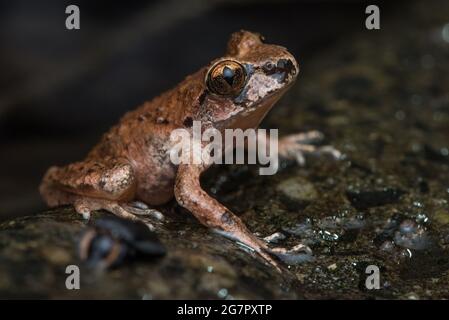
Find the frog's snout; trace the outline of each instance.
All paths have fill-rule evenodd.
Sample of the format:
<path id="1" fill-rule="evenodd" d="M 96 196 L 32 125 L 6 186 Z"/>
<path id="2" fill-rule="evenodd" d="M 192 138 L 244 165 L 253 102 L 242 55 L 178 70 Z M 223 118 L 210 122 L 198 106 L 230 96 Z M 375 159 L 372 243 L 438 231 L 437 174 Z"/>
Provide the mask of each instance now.
<path id="1" fill-rule="evenodd" d="M 290 57 L 286 58 L 280 59 L 277 64 L 279 70 L 284 73 L 285 78 L 291 81 L 295 80 L 299 71 L 298 65 L 295 59 L 291 54 Z"/>
<path id="2" fill-rule="evenodd" d="M 284 57 L 280 59 L 279 58 L 278 64 L 280 64 L 283 68 L 284 72 L 286 72 L 288 77 L 291 78 L 290 80 L 294 81 L 296 78 L 299 72 L 299 66 L 297 61 L 293 55 L 290 52 L 286 51 Z"/>
<path id="3" fill-rule="evenodd" d="M 296 78 L 299 71 L 298 64 L 295 59 L 291 54 L 287 53 L 280 58 L 276 61 L 271 62 L 264 65 L 263 70 L 266 75 L 275 77 L 280 82 L 284 83 L 288 83 L 293 82 Z"/>

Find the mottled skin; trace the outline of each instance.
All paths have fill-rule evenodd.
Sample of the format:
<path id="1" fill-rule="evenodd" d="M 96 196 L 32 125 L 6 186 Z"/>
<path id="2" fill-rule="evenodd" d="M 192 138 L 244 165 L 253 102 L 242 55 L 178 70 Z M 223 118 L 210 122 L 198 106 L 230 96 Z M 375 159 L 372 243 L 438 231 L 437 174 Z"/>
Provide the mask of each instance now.
<path id="1" fill-rule="evenodd" d="M 176 166 L 171 162 L 167 151 L 171 148 L 170 133 L 177 128 L 190 128 L 194 120 L 201 121 L 203 129 L 214 127 L 221 131 L 227 128 L 256 128 L 273 105 L 295 80 L 299 70 L 296 60 L 284 47 L 263 43 L 260 35 L 245 31 L 233 33 L 228 43 L 226 55 L 214 61 L 188 77 L 175 87 L 125 115 L 118 124 L 109 130 L 83 161 L 70 164 L 64 167 L 51 167 L 47 172 L 40 187 L 40 192 L 49 206 L 73 204 L 77 211 L 87 217 L 92 210 L 105 209 L 119 216 L 135 219 L 135 214 L 142 210 L 127 204 L 132 201 L 140 201 L 149 205 L 161 205 L 175 197 L 178 203 L 190 211 L 203 225 L 220 230 L 239 241 L 251 247 L 273 264 L 267 245 L 251 233 L 237 216 L 205 192 L 200 185 L 200 176 L 210 165 L 205 163 L 197 165 L 183 164 Z M 247 74 L 243 88 L 233 95 L 222 95 L 212 92 L 205 80 L 209 70 L 218 62 L 232 59 L 245 67 Z M 301 161 L 303 152 L 317 151 L 315 147 L 305 144 L 322 137 L 316 132 L 288 136 L 280 140 L 279 151 L 281 155 Z M 329 148 L 325 151 L 337 152 Z"/>

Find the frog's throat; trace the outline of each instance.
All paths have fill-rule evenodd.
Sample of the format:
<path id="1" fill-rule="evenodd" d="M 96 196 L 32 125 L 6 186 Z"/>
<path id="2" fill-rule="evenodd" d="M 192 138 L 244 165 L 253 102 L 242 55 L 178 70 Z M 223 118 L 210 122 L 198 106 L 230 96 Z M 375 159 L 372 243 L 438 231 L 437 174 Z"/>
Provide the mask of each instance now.
<path id="1" fill-rule="evenodd" d="M 265 97 L 256 105 L 247 110 L 240 112 L 234 116 L 219 125 L 220 129 L 240 129 L 244 130 L 249 128 L 256 129 L 260 124 L 267 114 L 288 89 L 289 89 L 290 85 L 284 88 L 279 92 L 269 95 Z"/>

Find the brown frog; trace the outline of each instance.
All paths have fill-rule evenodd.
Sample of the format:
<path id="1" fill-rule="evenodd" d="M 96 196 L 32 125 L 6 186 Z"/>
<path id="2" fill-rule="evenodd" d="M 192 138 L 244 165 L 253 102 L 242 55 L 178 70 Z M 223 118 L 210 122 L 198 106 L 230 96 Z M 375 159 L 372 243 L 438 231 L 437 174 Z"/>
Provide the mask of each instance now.
<path id="1" fill-rule="evenodd" d="M 200 185 L 200 175 L 211 165 L 207 163 L 173 165 L 168 154 L 172 144 L 169 138 L 172 131 L 178 128 L 191 129 L 193 121 L 200 121 L 204 129 L 212 127 L 222 131 L 227 128 L 256 128 L 273 105 L 295 81 L 299 68 L 295 58 L 283 47 L 265 43 L 259 34 L 241 30 L 231 35 L 225 56 L 215 60 L 188 77 L 175 87 L 125 115 L 118 124 L 110 129 L 84 160 L 61 167 L 51 167 L 44 176 L 40 189 L 41 194 L 49 206 L 73 204 L 77 212 L 88 218 L 92 210 L 104 209 L 118 216 L 132 219 L 148 210 L 147 205 L 153 206 L 164 204 L 174 197 L 181 206 L 187 209 L 204 225 L 216 229 L 249 246 L 270 262 L 275 263 L 269 254 L 270 250 L 266 243 L 251 233 L 237 216 L 203 190 Z M 285 137 L 279 140 L 279 155 L 302 162 L 304 152 L 329 152 L 338 158 L 339 153 L 331 147 L 316 147 L 309 143 L 323 138 L 319 132 L 314 131 Z"/>

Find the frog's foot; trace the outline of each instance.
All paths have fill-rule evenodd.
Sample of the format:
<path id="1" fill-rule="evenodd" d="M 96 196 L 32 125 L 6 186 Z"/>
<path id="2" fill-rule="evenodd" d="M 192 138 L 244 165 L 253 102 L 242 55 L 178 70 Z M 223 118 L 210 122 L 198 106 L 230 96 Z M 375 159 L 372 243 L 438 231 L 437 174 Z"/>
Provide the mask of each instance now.
<path id="1" fill-rule="evenodd" d="M 242 224 L 241 227 L 242 229 L 229 232 L 221 229 L 213 229 L 214 232 L 218 234 L 235 242 L 243 248 L 256 253 L 262 257 L 266 261 L 273 266 L 280 272 L 282 271 L 277 261 L 273 260 L 272 254 L 276 255 L 276 253 L 271 250 L 265 242 L 257 237 L 253 234 Z"/>
<path id="2" fill-rule="evenodd" d="M 317 146 L 312 144 L 320 142 L 324 139 L 324 135 L 318 131 L 309 131 L 311 132 L 301 133 L 289 135 L 280 139 L 278 148 L 280 156 L 286 159 L 294 160 L 301 166 L 305 165 L 305 154 L 311 154 L 320 155 L 327 154 L 331 155 L 334 159 L 342 159 L 342 153 L 333 147 L 328 145 L 324 146 Z"/>
<path id="3" fill-rule="evenodd" d="M 282 271 L 278 264 L 270 254 L 269 249 L 266 243 L 254 235 L 247 228 L 240 218 L 235 215 L 228 209 L 215 199 L 211 197 L 201 188 L 200 181 L 200 175 L 208 166 L 181 164 L 178 169 L 175 186 L 175 197 L 179 204 L 188 210 L 204 225 L 215 230 L 220 234 L 240 243 L 257 253 L 278 270 Z"/>
<path id="4" fill-rule="evenodd" d="M 83 218 L 87 220 L 90 219 L 91 213 L 93 211 L 99 210 L 103 209 L 114 214 L 119 217 L 132 220 L 139 220 L 139 218 L 131 212 L 127 210 L 119 203 L 115 201 L 84 197 L 80 197 L 75 200 L 73 205 L 75 209 L 78 213 L 82 214 Z"/>
<path id="5" fill-rule="evenodd" d="M 134 201 L 129 203 L 123 204 L 121 204 L 121 207 L 125 209 L 127 211 L 137 216 L 150 216 L 160 221 L 164 218 L 163 214 L 159 211 L 151 208 L 143 202 L 139 201 Z"/>

